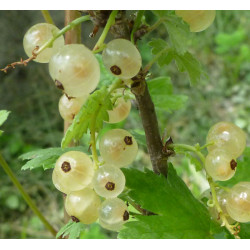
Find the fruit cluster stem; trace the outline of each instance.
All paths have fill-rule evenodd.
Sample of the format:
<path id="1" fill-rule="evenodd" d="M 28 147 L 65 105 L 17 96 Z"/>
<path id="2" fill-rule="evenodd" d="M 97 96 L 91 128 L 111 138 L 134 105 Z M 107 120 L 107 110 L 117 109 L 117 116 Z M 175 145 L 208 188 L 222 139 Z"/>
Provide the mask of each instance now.
<path id="1" fill-rule="evenodd" d="M 44 18 L 47 23 L 55 25 L 53 20 L 48 10 L 41 10 L 41 12 Z"/>

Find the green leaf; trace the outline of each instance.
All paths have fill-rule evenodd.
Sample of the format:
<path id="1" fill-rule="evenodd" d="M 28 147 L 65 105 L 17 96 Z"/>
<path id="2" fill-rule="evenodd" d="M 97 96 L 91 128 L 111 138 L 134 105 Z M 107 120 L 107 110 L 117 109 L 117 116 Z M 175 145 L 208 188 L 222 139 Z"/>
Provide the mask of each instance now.
<path id="1" fill-rule="evenodd" d="M 194 165 L 196 170 L 197 171 L 201 171 L 203 168 L 202 163 L 190 153 L 186 152 L 188 153 L 185 153 L 185 155 L 190 161 L 190 163 Z"/>
<path id="2" fill-rule="evenodd" d="M 0 110 L 0 126 L 3 125 L 3 124 L 7 119 L 10 113 L 10 111 L 4 110 Z M 0 137 L 1 135 L 3 132 L 4 131 L 0 130 Z"/>
<path id="3" fill-rule="evenodd" d="M 250 223 L 240 223 L 240 231 L 239 235 L 241 239 L 250 239 Z"/>
<path id="4" fill-rule="evenodd" d="M 62 148 L 64 148 L 70 144 L 72 140 L 79 141 L 85 133 L 87 133 L 92 118 L 95 116 L 95 127 L 97 133 L 103 126 L 103 121 L 108 121 L 108 114 L 107 110 L 112 110 L 112 104 L 109 93 L 108 88 L 104 86 L 99 90 L 95 91 L 88 99 L 85 105 L 84 105 L 76 116 L 71 125 L 68 129 L 62 141 Z"/>
<path id="5" fill-rule="evenodd" d="M 78 239 L 81 234 L 81 232 L 85 230 L 86 226 L 83 224 L 79 222 L 78 223 L 71 221 L 70 221 L 60 229 L 56 236 L 56 238 L 62 237 L 69 236 L 69 239 Z"/>
<path id="6" fill-rule="evenodd" d="M 157 238 L 161 239 L 176 238 L 213 238 L 211 230 L 211 220 L 207 208 L 193 196 L 191 192 L 181 178 L 177 176 L 176 172 L 170 163 L 167 180 L 164 176 L 159 176 L 148 170 L 142 172 L 135 169 L 122 169 L 126 177 L 126 185 L 129 190 L 128 195 L 130 198 L 143 208 L 148 210 L 157 214 L 152 216 L 135 216 L 136 221 L 132 221 L 125 224 L 125 228 L 120 231 L 119 238 L 132 239 L 143 239 L 148 238 L 152 239 Z"/>
<path id="7" fill-rule="evenodd" d="M 164 110 L 168 112 L 170 112 L 183 108 L 186 104 L 188 97 L 183 95 L 174 95 L 173 92 L 173 86 L 169 77 L 160 77 L 152 80 L 147 81 L 149 91 L 156 108 Z"/>
<path id="8" fill-rule="evenodd" d="M 100 69 L 100 74 L 101 72 L 100 79 L 98 86 L 101 87 L 110 85 L 115 79 L 118 79 L 108 71 L 104 65 L 102 58 L 102 55 L 101 54 L 97 54 L 95 55 L 99 63 Z"/>
<path id="9" fill-rule="evenodd" d="M 182 55 L 183 54 L 187 51 L 188 40 L 190 39 L 190 33 L 188 24 L 184 22 L 182 18 L 177 16 L 174 14 L 170 15 L 168 15 L 165 22 L 164 23 L 167 29 L 172 46 L 177 52 L 177 53 Z"/>
<path id="10" fill-rule="evenodd" d="M 195 59 L 191 53 L 187 52 L 186 53 L 182 55 L 175 53 L 173 53 L 173 56 L 175 60 L 177 66 L 180 72 L 187 72 L 188 74 L 191 85 L 195 85 L 200 82 L 201 77 L 206 75 L 202 69 L 201 65 L 198 60 Z"/>
<path id="11" fill-rule="evenodd" d="M 189 78 L 191 85 L 196 85 L 200 80 L 202 76 L 206 76 L 199 61 L 195 59 L 191 53 L 187 52 L 183 54 L 178 53 L 178 51 L 172 48 L 169 48 L 167 43 L 164 40 L 160 39 L 155 39 L 148 43 L 150 44 L 148 45 L 152 47 L 152 54 L 158 56 L 159 56 L 157 60 L 158 63 L 160 67 L 164 67 L 162 66 L 167 65 L 173 60 L 175 60 L 177 67 L 180 72 L 184 72 L 188 73 Z"/>
<path id="12" fill-rule="evenodd" d="M 249 169 L 250 163 L 250 147 L 247 147 L 245 150 L 241 159 L 237 160 L 237 166 L 235 175 L 229 180 L 227 181 L 222 181 L 218 183 L 222 186 L 226 186 L 231 187 L 239 182 L 246 181 L 246 182 L 250 182 L 250 167 Z"/>
<path id="13" fill-rule="evenodd" d="M 45 170 L 49 169 L 54 167 L 55 165 L 56 160 L 64 153 L 70 151 L 83 151 L 83 147 L 73 147 L 64 149 L 60 148 L 55 148 L 41 149 L 26 153 L 20 156 L 19 155 L 19 159 L 24 160 L 29 160 L 24 164 L 21 169 L 24 170 L 30 169 L 30 170 L 41 167 Z"/>
<path id="14" fill-rule="evenodd" d="M 169 10 L 152 10 L 153 13 L 157 16 L 161 18 L 161 17 L 165 17 L 166 16 L 170 13 L 172 12 Z"/>

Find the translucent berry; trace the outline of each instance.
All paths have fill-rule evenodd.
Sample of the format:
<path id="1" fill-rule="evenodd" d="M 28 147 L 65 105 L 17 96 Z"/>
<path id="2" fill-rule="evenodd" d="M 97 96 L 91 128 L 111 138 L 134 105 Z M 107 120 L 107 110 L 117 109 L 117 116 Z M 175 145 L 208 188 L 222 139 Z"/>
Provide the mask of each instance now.
<path id="1" fill-rule="evenodd" d="M 214 143 L 214 144 L 208 147 L 208 151 L 210 152 L 216 148 L 222 148 L 230 153 L 232 158 L 236 158 L 240 156 L 243 152 L 246 146 L 246 135 L 243 130 L 238 127 L 232 123 L 226 122 L 219 122 L 210 128 L 206 139 L 207 143 Z"/>
<path id="2" fill-rule="evenodd" d="M 94 90 L 97 86 L 99 82 L 100 76 L 100 69 L 98 61 L 90 50 L 82 44 L 70 44 L 64 46 L 60 51 L 52 56 L 49 65 L 49 71 L 52 78 L 56 83 L 60 89 L 63 89 L 66 94 L 71 97 L 79 97 L 88 94 Z"/>
<path id="3" fill-rule="evenodd" d="M 82 152 L 76 151 L 69 151 L 60 156 L 56 163 L 52 176 L 53 183 L 58 190 L 66 194 L 67 194 L 73 191 L 77 191 L 82 189 L 91 184 L 94 173 L 94 170 L 92 161 L 89 156 Z"/>
<path id="4" fill-rule="evenodd" d="M 208 28 L 213 22 L 215 18 L 216 12 L 215 10 L 176 10 L 175 12 L 178 16 L 182 17 L 185 22 L 189 24 L 191 33 L 192 32 L 200 32 Z"/>
<path id="5" fill-rule="evenodd" d="M 130 41 L 123 39 L 115 39 L 108 43 L 106 47 L 103 52 L 102 56 L 105 67 L 114 75 L 120 78 L 124 79 L 128 79 L 133 77 L 138 74 L 139 71 L 141 67 L 142 63 L 141 55 L 140 54 L 136 47 Z"/>
<path id="6" fill-rule="evenodd" d="M 233 177 L 236 171 L 237 164 L 235 160 L 232 157 L 230 153 L 222 149 L 214 149 L 213 151 L 209 152 L 209 153 L 206 158 L 205 163 L 205 168 L 207 172 L 214 180 L 223 181 L 229 180 L 229 179 Z"/>
<path id="7" fill-rule="evenodd" d="M 108 199 L 104 201 L 101 205 L 99 212 L 99 222 L 102 227 L 109 230 L 114 231 L 119 231 L 122 227 L 125 222 L 129 219 L 129 213 L 126 205 L 121 199 L 117 198 L 111 198 L 113 199 Z"/>
<path id="8" fill-rule="evenodd" d="M 31 57 L 33 52 L 37 45 L 39 48 L 43 45 L 54 36 L 55 33 L 59 32 L 59 29 L 54 25 L 46 23 L 40 23 L 33 26 L 28 30 L 24 36 L 23 42 L 24 50 L 28 57 Z M 52 55 L 53 54 L 57 52 L 60 48 L 64 46 L 64 40 L 63 36 L 59 36 L 54 42 L 52 47 L 49 47 L 45 49 L 38 55 L 34 61 L 42 63 L 48 63 Z"/>
<path id="9" fill-rule="evenodd" d="M 82 223 L 86 224 L 90 224 L 95 222 L 98 218 L 98 213 L 101 203 L 101 201 L 99 197 L 93 190 L 89 188 L 85 188 L 85 189 L 78 191 L 74 191 L 67 195 L 65 203 L 65 208 L 67 212 L 72 218 L 73 220 L 82 222 Z"/>
<path id="10" fill-rule="evenodd" d="M 105 133 L 102 137 L 99 145 L 100 153 L 102 157 L 106 164 L 109 164 L 114 165 L 117 167 L 122 167 L 128 165 L 133 162 L 136 156 L 138 151 L 138 147 L 137 143 L 135 139 L 128 131 L 121 129 L 112 129 Z"/>
<path id="11" fill-rule="evenodd" d="M 65 121 L 72 122 L 74 118 L 78 113 L 80 110 L 82 106 L 86 101 L 88 97 L 88 95 L 80 97 L 74 98 L 67 97 L 65 94 L 60 98 L 59 103 L 59 112 L 61 116 Z"/>
<path id="12" fill-rule="evenodd" d="M 235 220 L 239 222 L 250 222 L 250 182 L 239 182 L 239 183 L 232 187 L 227 197 L 228 197 L 228 201 L 226 205 L 227 210 L 229 215 Z"/>
<path id="13" fill-rule="evenodd" d="M 122 97 L 119 97 L 116 101 L 114 105 L 113 109 L 108 111 L 109 116 L 109 120 L 108 123 L 117 123 L 122 121 L 127 118 L 130 112 L 131 107 L 131 103 L 129 100 L 125 101 L 126 100 Z M 122 94 L 123 90 L 117 90 L 117 92 Z"/>
<path id="14" fill-rule="evenodd" d="M 123 190 L 125 186 L 125 177 L 123 173 L 119 168 L 111 166 L 103 166 L 95 172 L 93 179 L 93 185 L 94 189 L 98 195 L 99 195 L 106 198 L 113 198 L 118 196 Z"/>

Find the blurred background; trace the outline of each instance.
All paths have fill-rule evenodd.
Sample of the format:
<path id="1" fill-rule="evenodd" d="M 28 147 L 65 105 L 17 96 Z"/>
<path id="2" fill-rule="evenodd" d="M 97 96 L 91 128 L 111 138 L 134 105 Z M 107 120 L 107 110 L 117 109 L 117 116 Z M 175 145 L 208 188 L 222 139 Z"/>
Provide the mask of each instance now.
<path id="1" fill-rule="evenodd" d="M 213 25 L 205 31 L 193 34 L 188 48 L 202 64 L 208 76 L 208 79 L 202 79 L 199 85 L 191 87 L 186 74 L 179 73 L 173 63 L 167 67 L 160 68 L 155 65 L 152 69 L 152 77 L 165 76 L 171 77 L 175 94 L 187 95 L 189 97 L 186 108 L 170 113 L 157 109 L 161 133 L 166 130 L 176 143 L 183 143 L 192 144 L 199 143 L 203 146 L 209 128 L 215 123 L 223 120 L 233 122 L 250 135 L 250 11 L 218 11 Z M 51 170 L 44 171 L 40 169 L 32 171 L 21 171 L 22 162 L 18 158 L 21 154 L 38 148 L 59 147 L 63 134 L 63 121 L 58 112 L 58 103 L 61 93 L 55 87 L 48 73 L 48 65 L 32 62 L 26 67 L 18 67 L 5 74 L 0 72 L 0 109 L 11 110 L 11 115 L 2 128 L 5 132 L 0 139 L 0 150 L 20 181 L 48 220 L 58 229 L 63 225 L 63 202 L 62 195 L 53 186 L 51 179 Z M 0 238 L 51 238 L 50 234 L 28 207 L 3 170 L 0 167 Z M 23 48 L 22 42 L 25 32 L 33 25 L 44 21 L 41 11 L 0 11 L 0 69 L 10 63 L 26 57 Z M 208 187 L 202 172 L 196 173 L 194 167 L 188 160 L 181 157 L 176 157 L 171 160 L 184 180 L 197 198 Z M 157 30 L 143 38 L 138 44 L 145 64 L 151 57 L 151 50 L 147 43 L 152 38 L 167 38 L 164 26 L 160 26 Z M 81 238 L 115 238 L 116 234 L 101 229 L 97 223 L 87 227 Z M 129 130 L 141 130 L 142 128 L 138 112 L 134 106 L 127 120 L 111 127 L 122 127 Z M 88 38 L 93 28 L 91 21 L 82 25 L 82 42 L 92 49 L 101 32 L 100 30 L 95 38 Z M 132 165 L 137 168 L 150 167 L 150 163 L 145 146 L 141 144 L 137 159 Z M 64 23 L 64 11 L 50 11 L 57 26 L 62 29 Z M 147 11 L 146 19 L 149 24 L 154 23 L 155 17 L 151 12 Z M 83 139 L 87 150 L 88 137 Z M 108 129 L 111 125 L 107 125 L 104 129 Z"/>

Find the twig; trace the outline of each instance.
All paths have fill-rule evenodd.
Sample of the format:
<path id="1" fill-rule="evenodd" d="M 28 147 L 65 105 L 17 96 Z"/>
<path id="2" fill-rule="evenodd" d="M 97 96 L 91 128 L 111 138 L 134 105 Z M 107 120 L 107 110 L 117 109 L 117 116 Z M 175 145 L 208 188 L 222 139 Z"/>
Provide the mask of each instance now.
<path id="1" fill-rule="evenodd" d="M 37 45 L 34 50 L 32 52 L 32 56 L 28 58 L 25 60 L 24 61 L 21 57 L 20 61 L 14 62 L 6 66 L 5 68 L 1 69 L 0 70 L 0 71 L 4 71 L 2 72 L 7 73 L 7 71 L 11 68 L 13 68 L 14 70 L 15 66 L 20 65 L 27 66 L 28 63 L 33 60 L 36 59 L 37 55 L 36 51 L 40 50 L 39 49 L 39 48 Z"/>

